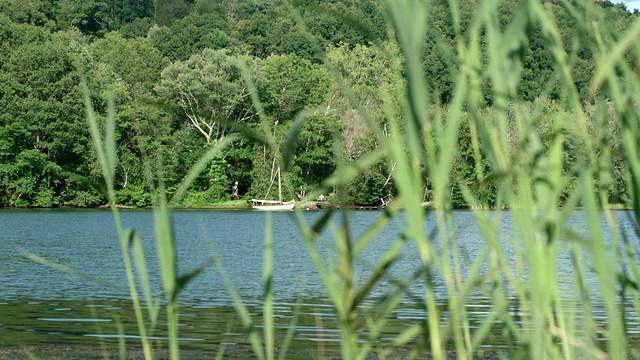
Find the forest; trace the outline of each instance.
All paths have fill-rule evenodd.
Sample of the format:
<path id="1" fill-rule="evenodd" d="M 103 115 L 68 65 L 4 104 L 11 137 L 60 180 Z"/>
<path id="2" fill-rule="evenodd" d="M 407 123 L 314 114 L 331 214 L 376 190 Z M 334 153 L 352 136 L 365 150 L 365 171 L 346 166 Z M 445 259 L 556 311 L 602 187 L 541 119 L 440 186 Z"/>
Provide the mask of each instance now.
<path id="1" fill-rule="evenodd" d="M 212 159 L 177 206 L 210 206 L 254 198 L 273 198 L 278 195 L 272 181 L 282 157 L 290 159 L 282 177 L 285 199 L 303 200 L 336 171 L 337 163 L 352 163 L 367 156 L 389 133 L 387 123 L 402 107 L 407 85 L 405 67 L 395 34 L 389 31 L 387 6 L 375 0 L 134 0 L 0 0 L 0 207 L 95 207 L 107 204 L 101 170 L 92 143 L 83 93 L 87 91 L 99 120 L 104 122 L 113 107 L 117 125 L 116 202 L 124 206 L 152 206 L 157 187 L 162 186 L 170 196 L 205 151 L 223 143 L 227 147 Z M 495 170 L 475 141 L 479 131 L 470 116 L 491 119 L 495 112 L 541 111 L 534 128 L 544 149 L 556 134 L 551 118 L 577 118 L 567 103 L 545 29 L 534 22 L 524 22 L 526 37 L 515 39 L 509 55 L 517 81 L 499 86 L 507 92 L 500 96 L 489 76 L 478 76 L 473 89 L 481 105 L 463 111 L 450 179 L 450 203 L 457 208 L 495 205 Z M 602 117 L 588 89 L 595 72 L 600 40 L 581 28 L 575 16 L 586 16 L 609 39 L 618 39 L 640 15 L 629 11 L 621 4 L 599 2 L 587 12 L 569 0 L 550 0 L 542 3 L 561 30 L 558 36 L 566 53 L 572 78 L 588 118 L 573 125 L 589 131 Z M 460 71 L 458 39 L 465 38 L 479 0 L 464 1 L 454 13 L 445 0 L 430 1 L 425 38 L 419 39 L 429 108 L 423 110 L 435 117 L 442 116 L 454 98 L 456 77 Z M 323 193 L 333 201 L 339 198 L 357 205 L 377 205 L 396 194 L 393 163 L 376 157 L 345 186 Z M 609 153 L 611 179 L 599 179 L 612 204 L 629 205 L 628 167 L 622 155 L 619 123 L 609 116 L 608 133 Z M 577 184 L 583 140 L 567 127 L 564 132 L 562 173 L 570 180 L 563 185 L 568 195 Z M 524 0 L 504 0 L 493 20 L 500 30 L 507 32 Z M 506 120 L 509 148 L 519 147 L 517 122 Z M 489 64 L 491 38 L 484 34 L 481 64 Z M 428 168 L 424 177 L 423 202 L 431 197 Z M 469 204 L 459 189 L 463 185 L 479 203 Z M 268 147 L 258 134 L 269 133 L 274 142 Z M 628 54 L 629 67 L 640 68 L 632 55 Z"/>

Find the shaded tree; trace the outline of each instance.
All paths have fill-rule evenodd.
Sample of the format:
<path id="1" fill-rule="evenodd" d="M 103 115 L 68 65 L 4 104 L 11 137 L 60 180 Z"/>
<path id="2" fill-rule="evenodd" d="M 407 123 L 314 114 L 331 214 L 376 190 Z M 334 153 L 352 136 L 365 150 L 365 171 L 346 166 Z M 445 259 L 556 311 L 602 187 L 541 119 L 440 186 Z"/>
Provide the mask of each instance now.
<path id="1" fill-rule="evenodd" d="M 44 40 L 25 43 L 11 48 L 0 68 L 0 108 L 0 169 L 3 173 L 4 186 L 10 204 L 16 206 L 49 206 L 57 204 L 48 200 L 59 195 L 69 174 L 81 173 L 89 152 L 88 137 L 84 117 L 84 110 L 78 88 L 79 81 L 74 65 L 79 48 L 67 34 L 57 33 Z"/>
<path id="2" fill-rule="evenodd" d="M 149 31 L 150 38 L 155 47 L 159 49 L 163 54 L 173 61 L 179 60 L 183 61 L 207 48 L 217 50 L 225 48 L 231 44 L 231 40 L 227 33 L 229 25 L 224 17 L 217 13 L 205 13 L 203 14 L 193 13 L 167 26 L 154 27 Z"/>
<path id="3" fill-rule="evenodd" d="M 230 131 L 229 125 L 235 123 L 244 123 L 254 115 L 250 105 L 248 88 L 242 78 L 238 64 L 241 60 L 247 63 L 251 69 L 253 63 L 251 59 L 229 55 L 227 51 L 206 49 L 201 54 L 195 55 L 183 62 L 179 61 L 167 67 L 162 73 L 162 79 L 156 90 L 163 101 L 173 105 L 187 118 L 191 126 L 199 132 L 205 139 L 207 143 L 221 139 Z"/>

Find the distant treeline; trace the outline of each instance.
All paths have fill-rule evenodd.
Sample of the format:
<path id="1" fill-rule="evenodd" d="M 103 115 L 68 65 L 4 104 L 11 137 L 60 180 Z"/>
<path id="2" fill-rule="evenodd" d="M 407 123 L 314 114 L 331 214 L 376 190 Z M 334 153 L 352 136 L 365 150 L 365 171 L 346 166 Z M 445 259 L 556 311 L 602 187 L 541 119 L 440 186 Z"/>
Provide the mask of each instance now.
<path id="1" fill-rule="evenodd" d="M 283 156 L 249 137 L 246 129 L 272 133 L 278 144 L 284 144 L 292 127 L 301 124 L 287 172 L 282 175 L 285 198 L 301 198 L 335 171 L 337 162 L 352 162 L 370 152 L 387 132 L 370 131 L 372 122 L 385 129 L 387 120 L 400 112 L 406 88 L 404 65 L 393 33 L 388 32 L 386 7 L 374 0 L 317 1 L 167 0 L 116 1 L 112 0 L 0 0 L 0 207 L 92 207 L 105 204 L 101 173 L 88 129 L 82 85 L 85 80 L 99 118 L 106 118 L 109 101 L 116 105 L 118 160 L 116 172 L 119 205 L 151 206 L 155 189 L 161 181 L 170 195 L 204 151 L 230 135 L 236 140 L 202 172 L 180 205 L 212 205 L 231 199 L 278 196 L 273 181 L 278 157 Z M 543 141 L 556 135 L 551 117 L 583 118 L 565 109 L 560 70 L 554 67 L 545 30 L 537 25 L 526 28 L 526 38 L 515 38 L 508 58 L 517 59 L 510 70 L 520 75 L 518 82 L 502 85 L 510 91 L 499 101 L 490 81 L 480 76 L 475 84 L 484 107 L 468 110 L 490 122 L 496 106 L 510 106 L 514 112 L 545 108 L 530 129 L 521 129 L 507 120 L 507 139 L 521 138 L 520 131 L 535 131 Z M 424 76 L 429 87 L 424 95 L 434 105 L 428 110 L 432 116 L 443 116 L 452 98 L 460 69 L 458 39 L 464 38 L 479 1 L 464 1 L 456 13 L 450 10 L 447 0 L 432 0 L 427 36 L 422 40 Z M 623 6 L 599 1 L 590 12 L 569 1 L 543 1 L 562 31 L 556 37 L 563 45 L 570 74 L 581 100 L 589 110 L 589 84 L 594 74 L 596 56 L 601 53 L 597 39 L 575 24 L 575 13 L 590 17 L 607 39 L 618 39 L 640 14 L 628 12 Z M 490 162 L 479 168 L 475 159 L 484 152 L 472 146 L 477 132 L 470 121 L 463 121 L 459 138 L 450 196 L 454 207 L 477 206 L 465 202 L 457 186 L 465 184 L 483 204 L 493 204 L 495 193 Z M 395 194 L 393 163 L 381 160 L 364 169 L 345 189 L 333 189 L 351 202 L 371 206 Z M 610 121 L 611 165 L 615 179 L 607 182 L 611 203 L 626 203 L 628 192 L 624 180 L 628 171 L 621 155 L 617 122 Z M 569 129 L 561 129 L 566 133 L 564 173 L 577 174 L 582 143 Z M 507 33 L 514 24 L 523 0 L 505 0 L 494 20 Z M 590 127 L 597 117 L 591 117 L 575 122 L 575 126 Z M 425 193 L 417 195 L 429 200 L 429 178 L 425 177 Z M 484 44 L 491 42 L 491 35 L 485 34 Z M 574 185 L 570 180 L 566 185 L 568 193 Z M 492 58 L 489 47 L 481 52 Z M 488 62 L 479 58 L 479 68 Z"/>

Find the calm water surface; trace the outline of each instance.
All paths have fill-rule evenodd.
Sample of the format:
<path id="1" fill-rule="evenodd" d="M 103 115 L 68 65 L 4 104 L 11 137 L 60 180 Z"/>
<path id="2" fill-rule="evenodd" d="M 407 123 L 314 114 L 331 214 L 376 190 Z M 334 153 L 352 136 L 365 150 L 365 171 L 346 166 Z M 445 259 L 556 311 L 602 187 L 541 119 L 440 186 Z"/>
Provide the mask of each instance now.
<path id="1" fill-rule="evenodd" d="M 122 331 L 134 342 L 136 332 L 118 239 L 112 215 L 108 210 L 0 210 L 0 349 L 28 345 L 66 344 L 87 345 L 116 341 Z M 219 259 L 237 291 L 255 314 L 259 314 L 262 289 L 262 254 L 266 213 L 245 211 L 191 211 L 174 211 L 172 218 L 175 226 L 179 265 L 183 272 L 201 265 L 213 257 Z M 277 326 L 286 328 L 296 311 L 301 314 L 296 330 L 293 353 L 316 352 L 318 342 L 329 348 L 337 346 L 339 336 L 323 285 L 300 237 L 291 213 L 273 213 L 276 313 Z M 204 350 L 218 349 L 221 344 L 246 345 L 246 340 L 219 272 L 215 267 L 210 267 L 190 284 L 182 296 L 181 333 L 183 347 Z M 471 212 L 454 212 L 455 226 L 462 257 L 472 261 L 485 245 Z M 152 211 L 140 210 L 121 212 L 125 227 L 135 229 L 143 240 L 152 276 L 157 279 L 158 271 L 155 260 Z M 360 270 L 364 272 L 381 257 L 403 229 L 403 218 L 399 217 L 379 234 L 364 254 Z M 390 270 L 391 280 L 406 280 L 421 267 L 414 246 L 409 245 L 403 250 L 401 260 Z M 396 310 L 396 322 L 389 325 L 390 338 L 408 322 L 421 320 L 425 315 L 410 296 Z M 356 236 L 363 233 L 382 213 L 378 212 L 353 212 L 349 217 L 351 231 Z M 558 257 L 558 279 L 570 295 L 574 287 L 569 254 L 561 252 Z M 468 309 L 471 321 L 482 319 L 491 308 L 490 300 L 479 294 L 472 299 Z M 80 272 L 83 276 L 73 275 L 35 263 L 25 257 L 23 253 L 32 253 Z M 512 235 L 509 214 L 501 214 L 505 253 L 514 256 L 509 239 Z M 621 227 L 630 235 L 633 226 L 629 212 L 615 211 Z M 586 230 L 585 218 L 577 212 L 568 223 L 578 232 Z M 436 277 L 436 293 L 442 303 L 446 302 L 445 288 Z M 309 223 L 322 214 L 309 211 L 303 214 Z M 409 292 L 420 298 L 422 291 L 419 282 Z M 425 220 L 426 231 L 432 230 L 433 214 Z M 595 279 L 590 275 L 586 278 L 592 288 L 598 287 Z M 640 329 L 635 318 L 630 320 L 630 329 Z M 324 254 L 331 254 L 330 245 L 321 245 Z M 384 294 L 385 288 L 376 289 L 374 298 Z M 162 340 L 163 329 L 160 325 L 156 336 Z M 603 309 L 596 309 L 596 316 L 604 316 Z M 158 281 L 153 284 L 158 294 Z M 603 219 L 605 235 L 608 228 Z"/>

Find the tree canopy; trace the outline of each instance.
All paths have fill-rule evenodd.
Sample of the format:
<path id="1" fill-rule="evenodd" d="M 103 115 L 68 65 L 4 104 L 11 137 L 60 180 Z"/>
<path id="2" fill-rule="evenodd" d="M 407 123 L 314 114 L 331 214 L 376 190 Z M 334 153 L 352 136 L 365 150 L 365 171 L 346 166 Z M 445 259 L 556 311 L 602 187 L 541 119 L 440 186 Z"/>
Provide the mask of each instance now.
<path id="1" fill-rule="evenodd" d="M 199 176 L 182 205 L 205 205 L 226 199 L 266 195 L 275 163 L 286 156 L 292 163 L 284 176 L 285 197 L 303 196 L 335 171 L 337 162 L 355 162 L 376 148 L 381 139 L 389 135 L 387 122 L 400 112 L 406 87 L 406 68 L 393 35 L 386 29 L 387 9 L 377 1 L 359 0 L 300 2 L 275 1 L 109 0 L 0 0 L 0 207 L 96 206 L 104 203 L 100 177 L 85 120 L 81 81 L 86 81 L 100 119 L 105 119 L 108 99 L 113 98 L 116 108 L 119 163 L 116 173 L 120 202 L 124 205 L 149 205 L 159 175 L 171 193 L 200 155 L 230 134 L 238 135 L 232 145 Z M 517 102 L 523 105 L 545 103 L 549 111 L 561 111 L 566 91 L 558 85 L 559 72 L 549 48 L 551 41 L 560 41 L 565 52 L 567 69 L 582 102 L 590 102 L 589 89 L 602 39 L 618 39 L 640 15 L 608 2 L 598 2 L 588 9 L 569 2 L 543 1 L 544 10 L 558 24 L 560 33 L 554 38 L 524 10 L 523 0 L 504 0 L 491 20 L 496 30 L 505 34 L 515 27 L 524 26 L 526 35 L 515 39 L 500 71 L 509 75 L 510 83 L 496 84 L 484 65 L 490 56 L 491 31 L 482 34 L 476 88 L 483 105 L 482 116 L 491 117 L 493 107 Z M 435 0 L 430 6 L 427 36 L 418 43 L 427 88 L 422 95 L 436 106 L 426 110 L 436 114 L 445 113 L 454 93 L 455 81 L 461 70 L 459 43 L 465 43 L 478 1 L 464 1 L 454 13 L 446 0 Z M 394 195 L 393 165 L 381 161 L 361 172 L 346 191 L 348 200 L 360 204 L 379 204 L 381 198 Z M 474 184 L 479 175 L 490 172 L 490 163 L 478 171 L 474 159 L 480 152 L 472 146 L 473 131 L 466 123 L 461 130 L 452 182 Z M 628 190 L 623 186 L 626 166 L 613 152 L 616 174 L 610 197 L 624 202 Z M 580 148 L 579 140 L 567 141 L 566 171 L 570 172 Z M 255 137 L 266 125 L 276 144 L 273 150 Z M 479 196 L 491 200 L 491 184 L 470 186 Z M 282 154 L 291 131 L 299 134 L 287 154 Z M 637 66 L 638 53 L 625 53 L 629 66 Z M 612 148 L 620 146 L 618 135 L 612 127 Z M 462 195 L 453 196 L 455 206 L 466 206 Z M 542 119 L 535 130 L 547 137 Z M 588 22 L 576 22 L 577 17 L 589 18 Z M 371 124 L 377 124 L 383 131 L 374 131 Z M 508 131 L 517 132 L 515 124 Z"/>

